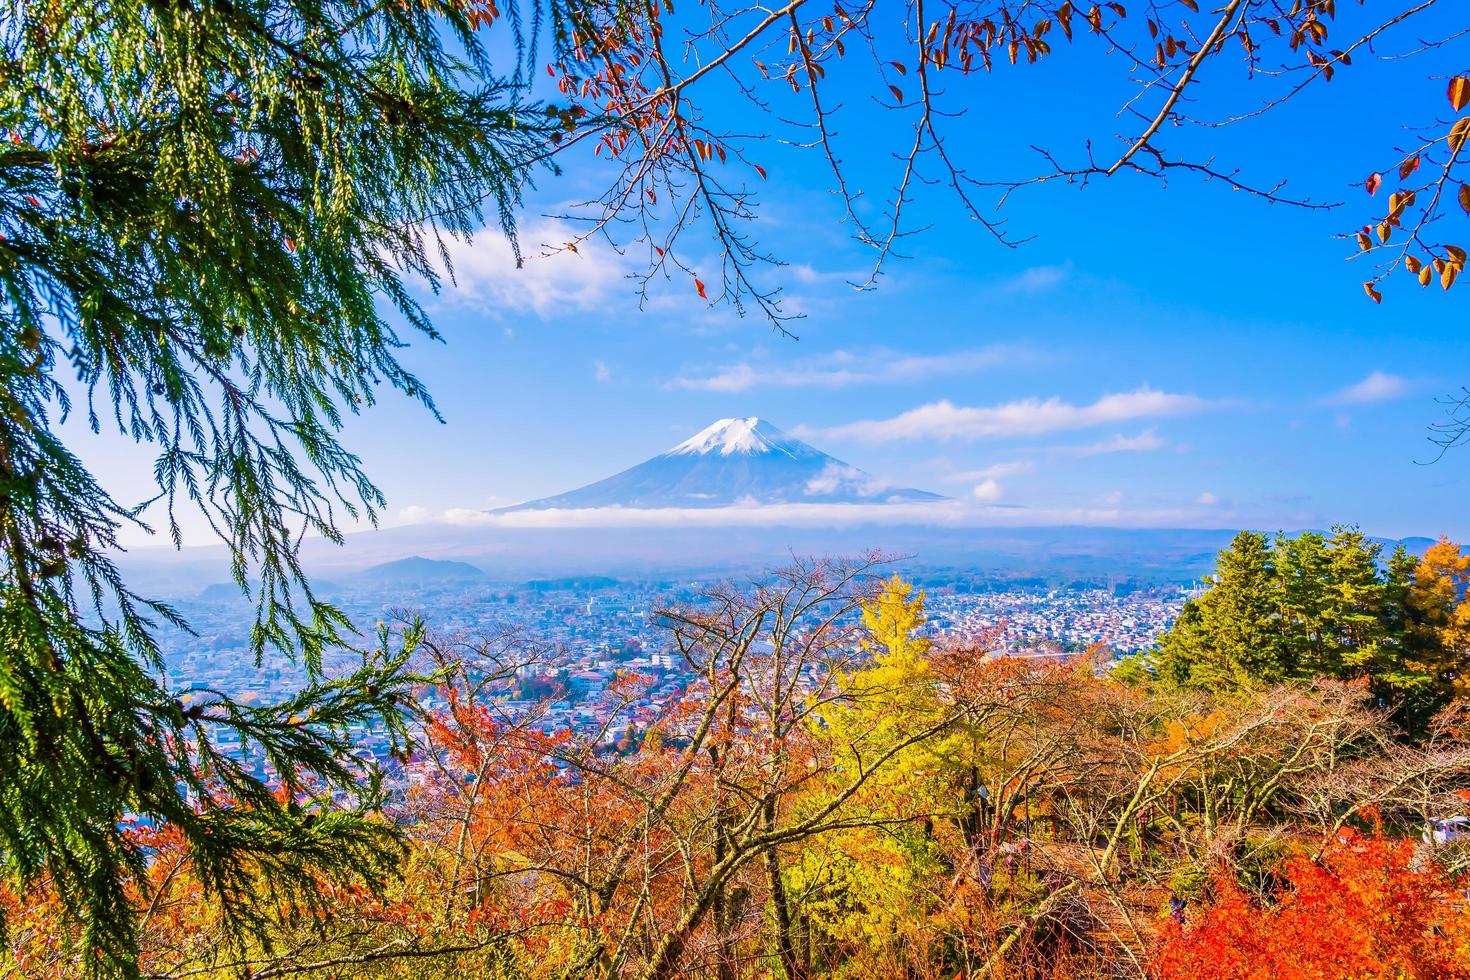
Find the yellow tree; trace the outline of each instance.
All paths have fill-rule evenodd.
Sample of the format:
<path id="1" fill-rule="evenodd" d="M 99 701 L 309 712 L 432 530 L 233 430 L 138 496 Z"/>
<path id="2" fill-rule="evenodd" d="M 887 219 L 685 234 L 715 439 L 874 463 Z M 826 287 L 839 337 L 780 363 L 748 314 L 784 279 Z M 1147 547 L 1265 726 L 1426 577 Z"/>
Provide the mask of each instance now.
<path id="1" fill-rule="evenodd" d="M 1464 696 L 1470 688 L 1464 675 L 1470 648 L 1470 557 L 1462 553 L 1461 546 L 1442 538 L 1430 547 L 1415 570 L 1407 597 L 1410 619 L 1406 641 L 1405 670 L 1421 677 L 1426 711 L 1433 711 L 1452 698 Z"/>
<path id="2" fill-rule="evenodd" d="M 845 962 L 848 969 L 871 975 L 901 975 L 915 963 L 906 956 L 934 904 L 924 891 L 931 878 L 943 877 L 934 840 L 935 814 L 953 810 L 953 793 L 946 793 L 935 745 L 948 736 L 940 733 L 933 739 L 911 744 L 865 790 L 859 804 L 873 818 L 863 825 L 844 829 L 804 847 L 787 868 L 787 887 L 811 968 L 819 969 Z M 867 666 L 841 677 L 842 698 L 823 709 L 813 727 L 834 758 L 862 758 L 872 747 L 895 744 L 906 733 L 943 724 L 947 709 L 939 699 L 927 657 L 932 641 L 918 634 L 924 624 L 924 594 L 895 574 L 861 606 L 862 648 L 873 658 Z M 811 795 L 818 800 L 826 789 L 818 787 Z"/>

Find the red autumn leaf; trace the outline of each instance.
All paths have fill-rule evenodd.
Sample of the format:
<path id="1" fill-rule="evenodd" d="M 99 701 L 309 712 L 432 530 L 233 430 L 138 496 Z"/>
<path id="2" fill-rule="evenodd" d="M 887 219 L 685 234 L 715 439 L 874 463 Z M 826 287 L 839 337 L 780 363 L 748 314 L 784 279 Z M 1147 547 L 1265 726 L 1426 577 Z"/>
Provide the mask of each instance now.
<path id="1" fill-rule="evenodd" d="M 762 166 L 758 165 L 753 165 L 755 169 L 762 179 L 767 179 L 767 172 Z"/>
<path id="2" fill-rule="evenodd" d="M 1382 178 L 1381 174 L 1375 172 L 1365 181 L 1365 188 L 1370 195 L 1374 195 L 1381 186 L 1382 182 Z"/>
<path id="3" fill-rule="evenodd" d="M 707 299 L 707 296 L 705 284 L 697 278 L 694 281 L 698 294 L 703 299 Z"/>

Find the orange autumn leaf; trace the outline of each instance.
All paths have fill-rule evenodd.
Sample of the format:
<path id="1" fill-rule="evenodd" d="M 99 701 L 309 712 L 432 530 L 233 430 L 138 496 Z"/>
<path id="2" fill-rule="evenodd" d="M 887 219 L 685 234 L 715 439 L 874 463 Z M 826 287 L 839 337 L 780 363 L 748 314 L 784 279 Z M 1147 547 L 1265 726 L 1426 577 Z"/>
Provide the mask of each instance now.
<path id="1" fill-rule="evenodd" d="M 1464 109 L 1466 105 L 1470 103 L 1470 77 L 1464 76 L 1458 76 L 1450 80 L 1447 91 L 1449 100 L 1456 111 Z"/>

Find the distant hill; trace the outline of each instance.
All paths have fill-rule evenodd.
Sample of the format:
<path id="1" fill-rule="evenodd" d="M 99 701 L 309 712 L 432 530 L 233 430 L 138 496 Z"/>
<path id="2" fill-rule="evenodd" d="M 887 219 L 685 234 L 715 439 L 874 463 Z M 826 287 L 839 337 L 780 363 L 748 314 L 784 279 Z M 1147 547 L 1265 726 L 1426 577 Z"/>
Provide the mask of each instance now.
<path id="1" fill-rule="evenodd" d="M 197 598 L 204 601 L 214 602 L 233 601 L 244 601 L 247 597 L 235 582 L 221 582 L 209 585 L 199 592 Z"/>
<path id="2" fill-rule="evenodd" d="M 251 597 L 244 593 L 235 582 L 219 582 L 208 585 L 198 593 L 197 600 L 209 602 L 247 602 L 252 601 Z M 312 577 L 310 583 L 313 593 L 318 596 L 342 592 L 341 586 L 324 578 Z"/>
<path id="3" fill-rule="evenodd" d="M 567 579 L 587 580 L 574 588 L 597 589 L 596 577 L 658 576 L 751 573 L 787 564 L 792 556 L 857 555 L 873 549 L 907 559 L 902 568 L 989 574 L 999 579 L 1033 576 L 1065 580 L 1123 575 L 1151 582 L 1193 582 L 1215 570 L 1217 551 L 1228 546 L 1235 531 L 1228 528 L 982 527 L 864 524 L 727 528 L 683 523 L 655 530 L 638 527 L 484 527 L 448 525 L 407 525 L 348 535 L 345 549 L 321 539 L 308 539 L 303 556 L 315 586 L 329 596 L 335 591 L 327 582 L 366 592 L 382 582 L 392 587 Z M 196 548 L 183 555 L 161 549 L 120 557 L 130 584 L 146 594 L 195 600 L 206 583 L 223 583 L 228 575 L 227 557 Z M 1374 537 L 1390 550 L 1400 539 L 1409 552 L 1420 555 L 1435 540 L 1427 535 L 1396 539 L 1386 535 Z M 381 561 L 364 577 L 356 570 Z"/>
<path id="4" fill-rule="evenodd" d="M 351 580 L 354 585 L 411 585 L 465 583 L 487 580 L 488 576 L 479 568 L 463 561 L 432 559 L 417 556 L 413 556 L 372 566 L 354 575 Z"/>

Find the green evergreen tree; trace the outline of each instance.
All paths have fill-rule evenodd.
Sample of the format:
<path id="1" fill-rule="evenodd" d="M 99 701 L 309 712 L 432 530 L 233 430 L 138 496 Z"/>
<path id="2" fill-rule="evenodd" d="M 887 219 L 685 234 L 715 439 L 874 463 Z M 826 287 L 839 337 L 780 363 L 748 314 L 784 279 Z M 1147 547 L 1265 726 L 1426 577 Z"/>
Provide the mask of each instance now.
<path id="1" fill-rule="evenodd" d="M 1384 639 L 1382 632 L 1385 586 L 1378 567 L 1382 547 L 1371 542 L 1358 530 L 1338 525 L 1330 538 L 1313 531 L 1293 538 L 1278 536 L 1275 549 L 1287 643 L 1292 647 L 1295 676 L 1357 677 L 1372 673 Z"/>
<path id="2" fill-rule="evenodd" d="M 1126 682 L 1141 683 L 1154 672 L 1167 683 L 1228 692 L 1261 685 L 1319 677 L 1366 680 L 1377 703 L 1411 736 L 1420 734 L 1433 714 L 1460 691 L 1466 647 L 1470 647 L 1470 606 L 1464 606 L 1461 580 L 1470 564 L 1456 546 L 1442 541 L 1420 560 L 1399 547 L 1384 561 L 1381 547 L 1353 528 L 1338 526 L 1330 537 L 1311 532 L 1292 537 L 1242 533 L 1220 554 L 1218 571 L 1204 595 L 1186 604 L 1175 624 L 1161 637 L 1159 650 L 1124 664 L 1117 675 Z"/>
<path id="3" fill-rule="evenodd" d="M 1204 594 L 1186 604 L 1177 622 L 1160 640 L 1159 673 L 1166 680 L 1182 685 L 1232 690 L 1276 682 L 1295 674 L 1296 656 L 1282 628 L 1282 602 L 1275 556 L 1265 534 L 1241 531 L 1221 554 L 1211 586 Z"/>
<path id="4" fill-rule="evenodd" d="M 81 961 L 99 975 L 136 974 L 134 924 L 125 882 L 142 871 L 146 856 L 121 827 L 125 816 L 180 828 L 203 880 L 239 929 L 250 930 L 281 895 L 310 904 L 313 874 L 381 885 L 396 851 L 394 831 L 376 817 L 376 775 L 350 758 L 349 727 L 380 724 L 401 747 L 408 661 L 418 632 L 369 644 L 356 674 L 329 680 L 320 671 L 322 653 L 351 639 L 344 616 L 313 594 L 296 559 L 305 531 L 338 539 L 338 516 L 374 518 L 383 499 L 337 436 L 344 417 L 371 404 L 385 385 L 434 408 L 423 388 L 395 359 L 402 342 L 388 316 L 420 335 L 435 335 L 401 278 L 408 272 L 435 282 L 440 238 L 480 227 L 487 207 L 507 221 L 530 161 L 571 115 L 521 103 L 524 58 L 497 76 L 473 31 L 482 13 L 448 0 L 380 4 L 343 0 L 196 0 L 70 4 L 16 0 L 0 24 L 0 521 L 0 862 L 18 888 L 47 879 L 79 928 Z M 142 525 L 142 511 L 109 495 L 62 439 L 58 423 L 73 413 L 156 448 L 157 509 L 177 542 L 176 507 L 200 506 L 230 548 L 235 579 L 258 600 L 252 645 L 302 658 L 312 680 L 284 704 L 248 707 L 217 691 L 175 692 L 166 684 L 154 627 L 179 616 L 129 590 L 111 557 L 120 527 Z M 280 794 L 214 747 L 225 729 L 274 769 Z M 551 5 L 551 22 L 566 23 L 568 11 Z"/>

